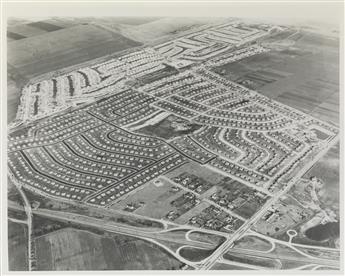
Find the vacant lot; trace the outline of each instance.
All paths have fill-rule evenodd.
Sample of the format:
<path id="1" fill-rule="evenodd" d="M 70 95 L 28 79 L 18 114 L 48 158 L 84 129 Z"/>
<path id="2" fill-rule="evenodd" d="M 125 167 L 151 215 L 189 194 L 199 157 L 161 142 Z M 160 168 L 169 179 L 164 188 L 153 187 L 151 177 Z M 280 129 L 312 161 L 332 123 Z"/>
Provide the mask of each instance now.
<path id="1" fill-rule="evenodd" d="M 201 178 L 210 183 L 214 184 L 214 185 L 218 183 L 225 178 L 224 177 L 224 176 L 204 167 L 196 162 L 191 161 L 186 164 L 168 173 L 166 176 L 171 179 L 180 175 L 187 172 L 189 174 L 195 175 Z"/>
<path id="2" fill-rule="evenodd" d="M 214 69 L 216 71 L 227 78 L 240 83 L 250 88 L 259 90 L 262 94 L 288 105 L 310 114 L 320 119 L 329 121 L 338 124 L 339 122 L 339 41 L 324 37 L 320 35 L 303 32 L 300 35 L 295 37 L 296 43 L 283 49 L 274 49 L 267 53 L 260 54 L 234 63 L 227 64 Z"/>
<path id="3" fill-rule="evenodd" d="M 27 252 L 27 243 L 28 245 L 27 236 L 27 229 L 26 225 L 22 224 L 14 223 L 9 220 L 8 223 L 8 241 L 9 271 L 28 271 Z"/>
<path id="4" fill-rule="evenodd" d="M 176 137 L 187 135 L 194 132 L 201 127 L 201 125 L 195 124 L 190 123 L 185 120 L 180 118 L 173 115 L 171 115 L 156 124 L 146 126 L 138 130 L 138 132 L 148 135 L 160 137 L 166 139 L 170 139 Z"/>
<path id="5" fill-rule="evenodd" d="M 156 185 L 152 182 L 147 183 L 144 187 L 136 192 L 122 199 L 110 208 L 117 209 L 125 209 L 128 204 L 132 204 L 138 207 L 134 212 L 141 215 L 147 216 L 158 219 L 163 218 L 174 208 L 170 203 L 172 201 L 181 196 L 184 192 L 183 190 L 177 191 L 173 190 L 174 185 L 166 182 Z"/>
<path id="6" fill-rule="evenodd" d="M 120 235 L 109 237 L 105 237 L 93 234 L 88 232 L 71 229 L 64 229 L 36 239 L 37 247 L 38 270 L 137 270 L 158 269 L 163 270 L 180 268 L 181 263 L 166 253 L 156 246 L 144 241 L 137 239 Z"/>

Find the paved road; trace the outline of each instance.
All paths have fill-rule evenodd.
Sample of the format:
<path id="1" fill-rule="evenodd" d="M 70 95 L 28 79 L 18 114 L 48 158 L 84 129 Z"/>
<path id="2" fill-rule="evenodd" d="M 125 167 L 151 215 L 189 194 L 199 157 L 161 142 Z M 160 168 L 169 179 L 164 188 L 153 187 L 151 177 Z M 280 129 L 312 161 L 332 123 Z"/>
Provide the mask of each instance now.
<path id="1" fill-rule="evenodd" d="M 198 194 L 198 193 L 180 184 L 175 182 L 168 178 L 164 176 L 160 176 L 159 178 L 173 185 L 177 186 L 183 190 L 184 190 L 191 193 L 197 197 L 211 205 L 216 206 L 214 207 L 218 208 L 234 217 L 235 217 L 243 221 L 246 221 L 246 219 L 233 212 L 228 209 L 223 207 L 216 203 L 208 199 L 203 197 L 202 194 Z"/>
<path id="2" fill-rule="evenodd" d="M 33 270 L 33 263 L 35 260 L 34 241 L 32 238 L 32 212 L 31 205 L 21 187 L 21 185 L 15 178 L 12 173 L 9 172 L 8 174 L 11 180 L 14 184 L 19 192 L 24 202 L 24 210 L 26 214 L 27 218 L 26 220 L 28 231 L 27 236 L 28 234 L 28 255 L 27 253 L 28 259 L 28 267 L 29 271 Z"/>
<path id="3" fill-rule="evenodd" d="M 296 182 L 325 154 L 326 154 L 329 149 L 338 142 L 339 138 L 339 134 L 333 138 L 328 145 L 315 156 L 311 162 L 310 162 L 292 178 L 283 190 L 276 194 L 267 201 L 259 212 L 255 214 L 252 218 L 247 221 L 240 227 L 238 231 L 234 233 L 232 237 L 228 238 L 223 244 L 218 247 L 208 259 L 204 261 L 204 263 L 198 268 L 202 270 L 207 270 L 211 268 L 223 254 L 229 250 L 233 244 L 233 242 L 237 240 L 261 218 L 271 206 L 281 198 L 285 193 L 289 191 L 292 186 L 296 184 Z"/>
<path id="4" fill-rule="evenodd" d="M 199 247 L 207 249 L 211 249 L 215 247 L 215 244 L 183 239 L 173 234 L 173 231 L 167 231 L 163 232 L 159 230 L 153 232 L 141 230 L 142 229 L 131 227 L 127 227 L 121 224 L 115 222 L 109 221 L 103 221 L 105 220 L 77 214 L 59 211 L 54 211 L 46 209 L 42 209 L 38 208 L 31 211 L 36 215 L 52 218 L 57 220 L 70 221 L 81 225 L 94 227 L 98 229 L 101 229 L 106 231 L 119 233 L 125 235 L 141 238 L 145 238 L 168 241 L 177 243 L 181 243 L 181 246 L 186 245 L 194 247 Z M 8 207 L 15 209 L 21 209 L 21 206 L 14 205 L 13 202 Z"/>
<path id="5" fill-rule="evenodd" d="M 266 253 L 261 251 L 245 249 L 236 249 L 232 248 L 227 252 L 232 253 L 246 255 L 246 256 L 261 257 L 274 259 L 278 259 L 284 261 L 291 261 L 302 262 L 321 265 L 325 265 L 330 266 L 339 267 L 340 263 L 339 261 L 335 260 L 326 259 L 314 258 L 309 258 L 305 256 L 299 255 L 298 256 L 296 251 L 296 256 L 287 255 L 274 253 Z"/>

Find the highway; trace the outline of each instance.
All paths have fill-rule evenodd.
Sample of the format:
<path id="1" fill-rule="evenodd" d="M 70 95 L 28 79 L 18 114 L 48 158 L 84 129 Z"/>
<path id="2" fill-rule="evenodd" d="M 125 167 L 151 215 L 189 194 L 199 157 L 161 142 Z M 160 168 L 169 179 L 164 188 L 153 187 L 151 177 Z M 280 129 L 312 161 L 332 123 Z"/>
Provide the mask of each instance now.
<path id="1" fill-rule="evenodd" d="M 290 261 L 301 262 L 309 263 L 328 266 L 339 267 L 340 263 L 339 260 L 335 260 L 316 258 L 308 257 L 300 255 L 299 254 L 298 256 L 296 251 L 296 256 L 286 255 L 274 253 L 261 252 L 261 251 L 245 249 L 236 249 L 232 248 L 227 252 L 232 253 L 239 254 L 248 256 L 259 257 L 275 259 Z"/>
<path id="2" fill-rule="evenodd" d="M 16 180 L 12 173 L 9 172 L 8 174 L 11 180 L 14 184 L 19 192 L 23 200 L 24 204 L 24 210 L 26 214 L 27 217 L 26 222 L 28 231 L 27 235 L 28 239 L 28 254 L 27 252 L 28 260 L 28 269 L 29 271 L 33 270 L 33 263 L 35 260 L 34 240 L 32 238 L 32 212 L 31 205 L 25 194 L 21 188 L 21 184 Z"/>
<path id="3" fill-rule="evenodd" d="M 335 138 L 329 141 L 328 145 L 317 154 L 311 162 L 310 162 L 291 179 L 285 188 L 270 198 L 264 205 L 261 210 L 248 220 L 233 234 L 227 237 L 227 240 L 214 251 L 211 256 L 199 263 L 198 269 L 206 270 L 211 268 L 223 254 L 229 250 L 235 241 L 242 237 L 267 211 L 271 206 L 281 198 L 285 193 L 289 191 L 292 186 L 313 166 L 315 162 L 319 160 L 333 145 L 337 143 L 339 139 L 339 134 Z M 103 221 L 83 216 L 83 218 L 79 215 L 75 215 L 63 213 L 56 214 L 56 212 L 47 210 L 43 211 L 39 209 L 37 210 L 31 210 L 30 205 L 25 198 L 27 197 L 23 197 L 25 202 L 25 210 L 28 216 L 29 235 L 31 240 L 31 224 L 32 212 L 44 216 L 51 217 L 56 219 L 73 221 L 73 222 L 103 229 L 109 231 L 147 239 L 161 239 L 163 238 L 154 233 L 149 233 L 131 229 L 127 227 L 123 227 L 108 224 Z M 183 240 L 185 241 L 180 241 L 185 245 L 189 245 L 195 247 L 205 247 L 205 244 L 197 242 Z M 31 252 L 31 241 L 29 243 L 29 252 Z M 17 186 L 20 185 L 13 179 Z M 208 232 L 203 230 L 199 229 L 203 232 Z M 31 263 L 31 259 L 30 257 L 29 263 Z M 177 241 L 174 238 L 172 241 Z"/>
<path id="4" fill-rule="evenodd" d="M 28 215 L 28 225 L 31 225 L 32 213 L 43 216 L 59 220 L 70 221 L 79 224 L 103 229 L 103 230 L 136 237 L 152 241 L 157 244 L 160 245 L 158 241 L 163 240 L 173 242 L 180 242 L 181 244 L 199 248 L 211 249 L 215 245 L 194 241 L 187 239 L 179 240 L 174 237 L 165 236 L 160 233 L 165 231 L 159 230 L 156 232 L 150 232 L 132 227 L 127 227 L 117 224 L 114 222 L 106 222 L 103 220 L 75 214 L 44 209 L 40 209 L 32 210 L 29 203 L 24 196 L 25 204 L 25 210 Z M 295 175 L 282 191 L 276 194 L 267 201 L 259 212 L 255 214 L 252 218 L 248 220 L 233 234 L 228 236 L 226 241 L 222 244 L 213 252 L 211 256 L 196 265 L 194 263 L 193 267 L 204 270 L 210 269 L 232 246 L 234 241 L 239 239 L 265 214 L 267 210 L 287 192 L 314 164 L 316 162 L 311 162 Z M 317 161 L 338 141 L 339 137 L 337 136 L 321 151 L 315 156 L 313 160 Z M 328 265 L 330 264 L 329 260 L 321 261 L 316 260 L 314 261 L 321 265 Z M 192 264 L 185 260 L 180 256 L 174 256 L 182 261 L 190 265 Z M 201 232 L 208 232 L 203 229 L 197 229 Z M 30 247 L 29 252 L 31 252 L 31 242 L 29 242 Z M 9 207 L 14 208 L 10 204 Z"/>
<path id="5" fill-rule="evenodd" d="M 139 228 L 131 227 L 127 227 L 121 224 L 111 221 L 106 221 L 103 219 L 97 219 L 97 218 L 60 211 L 54 211 L 46 209 L 41 209 L 39 208 L 31 210 L 33 214 L 54 219 L 61 221 L 69 221 L 77 224 L 96 228 L 129 236 L 140 238 L 145 238 L 168 241 L 176 243 L 181 243 L 183 245 L 187 245 L 193 247 L 200 247 L 206 249 L 212 249 L 216 246 L 215 244 L 196 241 L 189 239 L 182 239 L 174 234 L 174 229 L 163 231 L 159 230 L 155 231 L 146 231 Z M 13 201 L 12 204 L 9 204 L 9 208 L 18 210 L 22 210 L 21 206 L 13 204 Z M 191 229 L 186 229 L 186 232 Z M 183 230 L 181 228 L 177 230 Z"/>

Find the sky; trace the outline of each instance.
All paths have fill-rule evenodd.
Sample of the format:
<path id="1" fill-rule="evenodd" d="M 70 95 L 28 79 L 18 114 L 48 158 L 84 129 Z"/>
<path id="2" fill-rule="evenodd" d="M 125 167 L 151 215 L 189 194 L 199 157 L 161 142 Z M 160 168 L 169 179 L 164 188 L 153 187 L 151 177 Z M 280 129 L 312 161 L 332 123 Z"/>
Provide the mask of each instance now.
<path id="1" fill-rule="evenodd" d="M 169 2 L 157 3 L 140 1 L 136 3 L 98 3 L 85 0 L 81 3 L 49 3 L 45 2 L 17 3 L 7 3 L 5 6 L 5 15 L 17 17 L 36 18 L 45 18 L 55 16 L 115 16 L 150 16 L 165 17 L 169 16 L 173 17 L 177 16 L 184 17 L 234 17 L 252 19 L 259 21 L 263 20 L 270 23 L 285 24 L 300 24 L 320 22 L 324 25 L 333 28 L 338 28 L 343 20 L 343 15 L 344 7 L 342 2 L 333 2 L 329 1 L 325 2 L 310 1 L 284 2 L 260 2 L 256 1 L 248 2 L 244 1 L 240 2 L 217 2 L 213 1 L 193 3 L 194 1 L 175 3 Z"/>

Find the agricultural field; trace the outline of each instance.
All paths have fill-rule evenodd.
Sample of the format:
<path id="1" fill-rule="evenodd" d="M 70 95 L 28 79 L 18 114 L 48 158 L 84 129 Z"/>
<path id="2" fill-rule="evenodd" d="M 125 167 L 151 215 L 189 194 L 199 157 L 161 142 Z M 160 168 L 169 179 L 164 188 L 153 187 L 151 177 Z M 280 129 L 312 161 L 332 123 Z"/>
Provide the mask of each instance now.
<path id="1" fill-rule="evenodd" d="M 17 73 L 29 78 L 77 64 L 107 55 L 133 47 L 142 45 L 139 43 L 131 40 L 124 37 L 120 34 L 112 34 L 96 26 L 90 25 L 79 25 L 53 32 L 49 32 L 45 34 L 26 38 L 24 43 L 20 40 L 14 41 L 9 44 L 8 51 L 8 63 L 16 69 Z M 54 45 L 53 49 L 48 45 Z"/>
<path id="2" fill-rule="evenodd" d="M 199 18 L 180 18 L 180 20 L 176 20 L 173 18 L 160 18 L 160 19 L 149 22 L 135 26 L 128 26 L 130 27 L 122 26 L 121 30 L 123 34 L 130 38 L 135 39 L 143 43 L 151 42 L 157 40 L 164 40 L 171 39 L 173 36 L 183 32 L 188 31 L 206 24 L 216 21 L 215 19 Z"/>
<path id="3" fill-rule="evenodd" d="M 142 45 L 139 43 L 123 36 L 115 30 L 110 32 L 96 25 L 88 25 L 90 21 L 88 18 L 55 18 L 34 22 L 11 19 L 13 23 L 9 23 L 7 34 L 8 63 L 8 90 L 7 94 L 8 110 L 7 119 L 9 123 L 14 120 L 17 112 L 17 108 L 23 87 L 34 77 L 40 77 L 45 74 L 58 70 L 65 70 L 66 67 L 77 67 L 83 63 L 87 63 L 91 64 L 100 58 L 104 60 L 104 56 Z M 148 20 L 137 21 L 138 24 Z"/>
<path id="4" fill-rule="evenodd" d="M 224 77 L 242 84 L 261 93 L 266 96 L 310 114 L 317 118 L 331 122 L 335 124 L 339 124 L 339 78 L 338 74 L 339 66 L 338 62 L 339 58 L 339 41 L 335 39 L 325 37 L 303 31 L 292 38 L 293 42 L 292 45 L 277 49 L 273 46 L 271 51 L 263 53 L 235 62 L 217 67 L 213 69 Z"/>
<path id="5" fill-rule="evenodd" d="M 9 267 L 10 271 L 24 271 L 28 270 L 28 260 L 27 255 L 28 251 L 27 248 L 28 244 L 27 237 L 27 226 L 23 224 L 15 223 L 8 219 L 8 245 Z"/>
<path id="6" fill-rule="evenodd" d="M 15 18 L 10 18 L 8 22 L 8 30 L 7 37 L 10 43 L 15 40 L 23 39 L 34 36 L 45 34 L 49 32 L 53 32 L 59 30 L 72 27 L 77 25 L 86 24 L 90 22 L 96 23 L 105 26 L 114 30 L 115 31 L 122 26 L 134 26 L 143 24 L 151 22 L 160 19 L 155 17 L 134 17 L 136 18 L 118 17 L 115 18 L 111 17 L 64 17 L 56 17 L 52 18 L 44 18 L 39 21 L 33 20 L 26 20 Z"/>
<path id="7" fill-rule="evenodd" d="M 144 270 L 163 270 L 178 269 L 181 263 L 166 253 L 156 246 L 142 240 L 119 235 L 104 237 L 83 231 L 79 231 L 71 228 L 54 232 L 36 239 L 37 249 L 37 256 L 38 270 L 48 271 L 51 270 Z"/>

